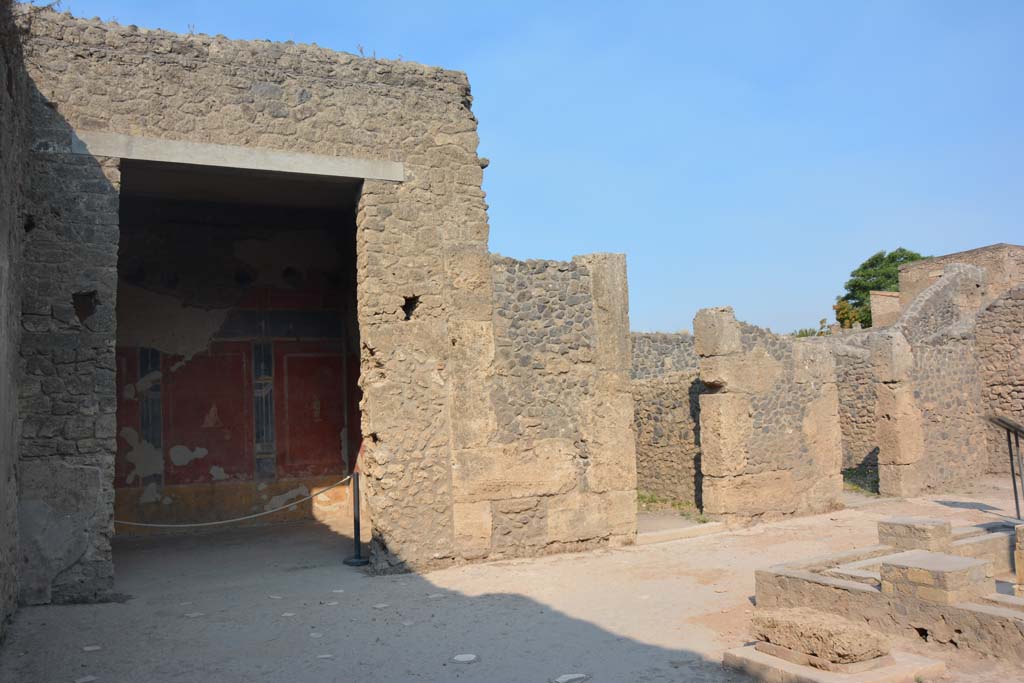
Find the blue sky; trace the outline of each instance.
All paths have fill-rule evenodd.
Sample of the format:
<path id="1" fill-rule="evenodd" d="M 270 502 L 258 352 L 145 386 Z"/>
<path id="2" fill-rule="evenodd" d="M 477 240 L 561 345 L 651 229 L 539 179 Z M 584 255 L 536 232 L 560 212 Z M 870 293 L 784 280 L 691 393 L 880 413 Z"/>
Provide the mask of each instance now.
<path id="1" fill-rule="evenodd" d="M 1018 1 L 733 2 L 385 2 L 218 0 L 162 2 L 67 0 L 61 6 L 77 15 L 179 31 L 315 43 L 334 49 L 416 61 L 468 72 L 481 134 L 480 154 L 492 160 L 485 174 L 493 251 L 519 258 L 563 258 L 595 250 L 627 253 L 632 327 L 636 330 L 689 330 L 697 308 L 732 304 L 740 318 L 785 332 L 831 317 L 831 307 L 851 269 L 876 250 L 903 247 L 934 255 L 1000 242 L 1024 242 L 1024 5 Z"/>

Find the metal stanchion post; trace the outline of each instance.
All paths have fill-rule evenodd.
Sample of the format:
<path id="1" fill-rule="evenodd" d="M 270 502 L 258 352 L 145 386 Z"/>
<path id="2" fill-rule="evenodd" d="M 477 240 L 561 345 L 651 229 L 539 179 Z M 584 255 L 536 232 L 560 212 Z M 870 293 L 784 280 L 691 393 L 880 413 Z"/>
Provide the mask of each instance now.
<path id="1" fill-rule="evenodd" d="M 354 512 L 354 555 L 344 560 L 344 564 L 350 566 L 364 566 L 368 564 L 368 559 L 363 557 L 361 553 L 360 505 L 359 472 L 353 472 L 352 477 L 352 485 Z"/>

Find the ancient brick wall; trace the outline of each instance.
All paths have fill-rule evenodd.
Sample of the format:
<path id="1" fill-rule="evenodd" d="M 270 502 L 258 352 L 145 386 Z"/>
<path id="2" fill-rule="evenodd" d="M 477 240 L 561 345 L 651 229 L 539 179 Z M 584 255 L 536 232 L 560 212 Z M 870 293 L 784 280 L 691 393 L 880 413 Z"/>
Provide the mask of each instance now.
<path id="1" fill-rule="evenodd" d="M 636 441 L 638 490 L 667 500 L 683 502 L 700 507 L 700 471 L 699 396 L 701 389 L 693 337 L 687 333 L 672 334 L 660 333 L 632 333 L 632 388 L 634 403 L 634 426 Z"/>
<path id="2" fill-rule="evenodd" d="M 945 490 L 971 481 L 988 466 L 981 396 L 980 371 L 975 348 L 975 317 L 986 299 L 984 270 L 965 264 L 946 265 L 942 277 L 920 294 L 903 313 L 899 321 L 871 338 L 872 361 L 875 367 L 878 424 L 880 489 L 883 494 L 910 496 L 926 490 Z"/>
<path id="3" fill-rule="evenodd" d="M 621 256 L 594 255 L 563 262 L 492 257 L 494 311 L 493 363 L 489 369 L 488 395 L 482 406 L 463 405 L 488 437 L 484 446 L 454 450 L 453 480 L 457 548 L 463 558 L 515 556 L 630 541 L 635 533 L 635 475 L 630 426 L 632 406 L 628 382 L 629 365 L 625 291 L 625 262 Z"/>
<path id="4" fill-rule="evenodd" d="M 21 49 L 18 33 L 13 23 L 10 4 L 0 1 L 0 642 L 4 638 L 7 624 L 15 609 L 17 600 L 16 560 L 18 539 L 17 526 L 17 468 L 18 438 L 17 405 L 18 351 L 20 328 L 20 303 L 21 289 L 18 269 L 26 225 L 22 197 L 28 141 L 27 132 L 28 87 L 21 60 Z"/>
<path id="5" fill-rule="evenodd" d="M 836 369 L 827 340 L 784 337 L 736 320 L 731 308 L 701 309 L 693 322 L 701 379 L 708 391 L 700 396 L 701 469 L 703 510 L 709 514 L 744 517 L 814 513 L 839 507 L 841 492 L 841 433 L 837 404 Z"/>
<path id="6" fill-rule="evenodd" d="M 1018 287 L 1008 291 L 978 315 L 976 330 L 978 360 L 981 376 L 982 406 L 985 415 L 1002 415 L 1024 424 L 1024 287 Z M 1005 431 L 992 426 L 985 425 L 989 472 L 1004 473 L 1010 470 L 1005 435 Z"/>

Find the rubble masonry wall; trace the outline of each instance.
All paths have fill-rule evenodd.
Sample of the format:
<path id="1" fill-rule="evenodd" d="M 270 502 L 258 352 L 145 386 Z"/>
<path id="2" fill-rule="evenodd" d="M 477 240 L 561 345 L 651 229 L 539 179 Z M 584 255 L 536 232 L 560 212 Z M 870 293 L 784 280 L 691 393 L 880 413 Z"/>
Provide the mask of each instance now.
<path id="1" fill-rule="evenodd" d="M 688 333 L 632 333 L 632 389 L 634 401 L 634 424 L 637 459 L 637 490 L 666 500 L 700 507 L 700 462 L 699 397 L 702 387 L 698 375 L 698 366 L 693 336 Z"/>
<path id="2" fill-rule="evenodd" d="M 699 310 L 694 322 L 696 350 L 700 359 L 700 378 L 708 391 L 700 396 L 701 463 L 704 510 L 707 514 L 744 517 L 806 514 L 838 508 L 842 492 L 841 465 L 841 435 L 837 396 L 835 363 L 827 340 L 775 335 L 769 331 L 737 321 L 730 307 Z"/>
<path id="3" fill-rule="evenodd" d="M 1003 415 L 1024 425 L 1024 287 L 1018 287 L 1008 291 L 979 314 L 976 328 L 978 361 L 981 375 L 982 401 L 985 415 Z M 985 430 L 987 443 L 988 471 L 996 473 L 1008 473 L 1010 469 L 1006 442 L 1005 431 L 987 424 Z"/>

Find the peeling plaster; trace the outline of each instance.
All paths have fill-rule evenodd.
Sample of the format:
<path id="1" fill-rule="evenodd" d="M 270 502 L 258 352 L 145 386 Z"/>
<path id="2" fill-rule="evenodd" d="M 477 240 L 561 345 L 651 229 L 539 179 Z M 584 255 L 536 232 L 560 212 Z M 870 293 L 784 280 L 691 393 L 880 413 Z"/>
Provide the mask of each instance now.
<path id="1" fill-rule="evenodd" d="M 154 482 L 148 483 L 139 499 L 139 502 L 144 504 L 160 502 L 161 498 L 160 494 L 158 490 L 158 485 Z"/>
<path id="2" fill-rule="evenodd" d="M 122 283 L 118 290 L 117 307 L 118 331 L 117 340 L 118 346 L 155 348 L 165 354 L 184 356 L 186 361 L 208 348 L 212 337 L 222 326 L 230 309 L 205 309 L 186 306 L 177 298 L 147 290 L 143 288 Z"/>
<path id="3" fill-rule="evenodd" d="M 141 481 L 150 476 L 163 474 L 163 456 L 161 451 L 145 441 L 141 440 L 137 431 L 130 427 L 123 427 L 120 432 L 120 437 L 131 447 L 124 459 L 135 467 L 126 477 L 126 482 L 130 484 L 137 478 Z"/>
<path id="4" fill-rule="evenodd" d="M 309 495 L 309 489 L 303 485 L 271 498 L 264 507 L 265 511 L 280 507 L 292 500 L 302 498 Z"/>
<path id="5" fill-rule="evenodd" d="M 197 447 L 193 450 L 183 445 L 176 445 L 170 448 L 169 454 L 172 462 L 175 466 L 184 466 L 194 460 L 200 459 L 208 455 L 209 451 L 202 447 Z"/>
<path id="6" fill-rule="evenodd" d="M 147 391 L 155 384 L 161 381 L 163 374 L 159 371 L 153 371 L 142 377 L 137 383 L 125 385 L 122 391 L 123 400 L 134 400 Z"/>
<path id="7" fill-rule="evenodd" d="M 218 466 L 212 466 L 209 471 L 210 474 L 213 480 L 218 481 L 227 479 L 228 477 L 225 471 L 222 467 Z"/>

